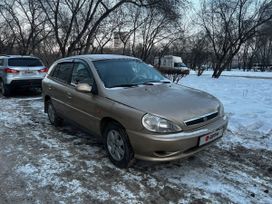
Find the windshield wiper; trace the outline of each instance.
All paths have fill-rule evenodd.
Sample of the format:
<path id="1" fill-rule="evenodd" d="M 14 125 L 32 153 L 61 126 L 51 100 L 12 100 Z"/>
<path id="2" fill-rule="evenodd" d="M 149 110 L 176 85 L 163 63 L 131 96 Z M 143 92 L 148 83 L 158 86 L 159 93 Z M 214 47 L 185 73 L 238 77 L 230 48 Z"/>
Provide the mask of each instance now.
<path id="1" fill-rule="evenodd" d="M 135 87 L 139 85 L 137 84 L 118 84 L 120 85 L 115 85 L 108 88 L 122 87 Z"/>
<path id="2" fill-rule="evenodd" d="M 108 88 L 124 87 L 137 87 L 139 85 L 154 85 L 154 83 L 171 83 L 170 81 L 164 80 L 149 80 L 151 81 L 147 81 L 139 84 L 130 84 L 132 83 L 127 84 L 123 84 L 115 85 Z"/>
<path id="3" fill-rule="evenodd" d="M 149 80 L 151 81 L 147 81 L 141 84 L 145 85 L 154 85 L 154 83 L 172 83 L 170 81 L 164 80 Z"/>

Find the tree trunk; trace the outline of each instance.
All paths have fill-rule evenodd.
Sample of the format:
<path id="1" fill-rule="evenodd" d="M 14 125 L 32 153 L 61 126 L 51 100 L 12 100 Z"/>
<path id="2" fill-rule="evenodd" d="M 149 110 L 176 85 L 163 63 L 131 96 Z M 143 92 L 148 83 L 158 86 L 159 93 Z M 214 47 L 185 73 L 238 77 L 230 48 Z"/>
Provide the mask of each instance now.
<path id="1" fill-rule="evenodd" d="M 215 79 L 219 78 L 224 69 L 225 68 L 220 67 L 220 68 L 215 69 L 213 73 L 212 78 L 217 78 Z"/>
<path id="2" fill-rule="evenodd" d="M 217 63 L 213 73 L 212 78 L 219 78 L 221 74 L 224 69 L 222 68 L 220 64 L 222 63 L 218 63 L 218 65 Z"/>

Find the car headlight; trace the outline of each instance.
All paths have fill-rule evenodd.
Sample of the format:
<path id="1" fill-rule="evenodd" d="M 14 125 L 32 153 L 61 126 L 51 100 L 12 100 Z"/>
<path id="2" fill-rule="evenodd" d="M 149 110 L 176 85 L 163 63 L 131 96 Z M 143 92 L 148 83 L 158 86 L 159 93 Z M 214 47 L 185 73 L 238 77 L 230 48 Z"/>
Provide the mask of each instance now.
<path id="1" fill-rule="evenodd" d="M 154 115 L 148 114 L 147 114 L 143 116 L 142 121 L 143 126 L 148 130 L 152 132 L 164 133 L 166 132 L 170 133 L 171 132 L 178 132 L 182 130 L 182 128 L 178 125 L 170 121 L 160 117 Z"/>

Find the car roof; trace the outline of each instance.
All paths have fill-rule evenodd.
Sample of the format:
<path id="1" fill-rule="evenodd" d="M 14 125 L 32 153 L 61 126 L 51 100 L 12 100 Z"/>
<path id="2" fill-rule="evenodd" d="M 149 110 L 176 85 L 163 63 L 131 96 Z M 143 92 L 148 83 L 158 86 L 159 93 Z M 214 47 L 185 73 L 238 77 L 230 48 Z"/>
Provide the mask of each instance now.
<path id="1" fill-rule="evenodd" d="M 65 58 L 65 59 L 82 58 L 86 59 L 86 58 L 92 61 L 106 60 L 115 59 L 136 59 L 138 58 L 123 55 L 111 54 L 87 54 L 85 55 L 81 55 L 73 56 Z"/>
<path id="2" fill-rule="evenodd" d="M 36 58 L 39 59 L 37 57 L 29 55 L 0 55 L 0 58 Z"/>

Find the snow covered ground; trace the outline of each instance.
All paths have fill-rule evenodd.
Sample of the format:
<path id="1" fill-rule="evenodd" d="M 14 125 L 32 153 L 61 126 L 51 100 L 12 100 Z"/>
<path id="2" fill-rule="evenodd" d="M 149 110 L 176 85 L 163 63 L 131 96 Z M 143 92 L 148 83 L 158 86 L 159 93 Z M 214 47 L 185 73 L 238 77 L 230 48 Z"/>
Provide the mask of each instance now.
<path id="1" fill-rule="evenodd" d="M 18 94 L 10 98 L 0 98 L 0 203 L 140 203 L 265 203 L 272 203 L 272 145 L 271 106 L 272 96 L 271 91 L 272 79 L 256 79 L 240 77 L 222 77 L 218 79 L 213 79 L 207 74 L 200 77 L 191 75 L 181 80 L 181 84 L 204 90 L 218 97 L 223 103 L 230 120 L 229 129 L 221 141 L 190 158 L 166 163 L 154 163 L 138 161 L 133 167 L 127 170 L 120 170 L 111 164 L 101 144 L 94 138 L 68 124 L 60 128 L 55 128 L 50 125 L 46 116 L 43 112 L 43 105 L 40 95 L 32 95 Z"/>
<path id="2" fill-rule="evenodd" d="M 238 77 L 255 78 L 265 78 L 272 79 L 272 72 L 260 72 L 244 71 L 246 72 L 239 70 L 233 70 L 231 71 L 223 71 L 221 75 L 221 76 Z M 214 71 L 209 70 L 208 71 L 204 71 L 203 75 L 207 75 L 211 76 L 213 72 Z M 192 75 L 195 74 L 192 70 L 191 73 Z"/>
<path id="3" fill-rule="evenodd" d="M 231 139 L 245 146 L 249 146 L 253 148 L 262 148 L 272 150 L 272 80 L 268 79 L 262 79 L 238 77 L 225 77 L 223 76 L 218 79 L 212 79 L 210 73 L 206 73 L 205 75 L 199 77 L 195 75 L 191 75 L 182 79 L 180 83 L 184 85 L 188 86 L 208 92 L 217 97 L 224 105 L 225 111 L 229 117 L 229 129 L 236 135 L 243 131 L 250 131 L 260 133 L 248 138 L 240 138 L 236 137 Z M 245 72 L 242 76 L 251 76 L 256 72 Z M 266 134 L 265 138 L 258 139 L 256 135 L 263 138 Z M 264 76 L 267 73 L 263 73 Z"/>

